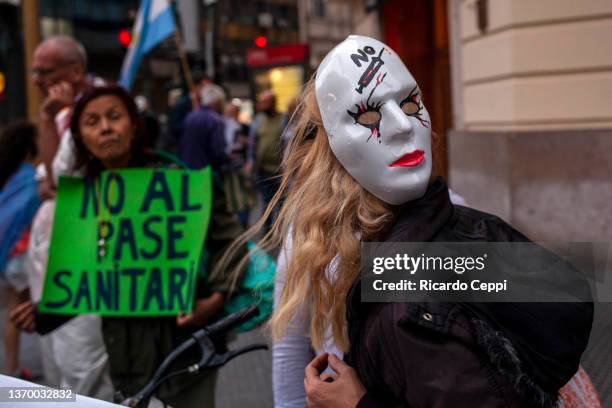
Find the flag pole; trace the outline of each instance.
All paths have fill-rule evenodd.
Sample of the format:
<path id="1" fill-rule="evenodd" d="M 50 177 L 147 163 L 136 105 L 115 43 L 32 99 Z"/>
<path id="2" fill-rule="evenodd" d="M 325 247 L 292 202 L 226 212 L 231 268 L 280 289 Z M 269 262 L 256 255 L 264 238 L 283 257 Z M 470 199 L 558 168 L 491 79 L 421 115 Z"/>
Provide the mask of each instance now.
<path id="1" fill-rule="evenodd" d="M 186 53 L 183 47 L 181 37 L 178 26 L 174 31 L 174 37 L 184 75 L 188 85 L 189 91 L 192 96 L 193 108 L 196 109 L 198 105 L 194 99 L 194 95 L 195 87 L 189 66 Z"/>

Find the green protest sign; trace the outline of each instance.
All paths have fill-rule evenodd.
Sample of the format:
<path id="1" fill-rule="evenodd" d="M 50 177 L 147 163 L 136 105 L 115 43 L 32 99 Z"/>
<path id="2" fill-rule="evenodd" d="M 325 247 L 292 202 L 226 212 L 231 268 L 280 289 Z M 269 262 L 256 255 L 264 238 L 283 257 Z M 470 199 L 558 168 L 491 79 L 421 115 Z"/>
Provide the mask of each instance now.
<path id="1" fill-rule="evenodd" d="M 192 305 L 199 263 L 210 219 L 212 203 L 212 174 L 210 168 L 198 171 L 171 169 L 126 169 L 103 173 L 96 180 L 65 177 L 60 180 L 47 269 L 42 297 L 39 308 L 43 312 L 67 314 L 95 313 L 106 316 L 152 316 L 175 315 L 180 311 L 189 311 Z"/>

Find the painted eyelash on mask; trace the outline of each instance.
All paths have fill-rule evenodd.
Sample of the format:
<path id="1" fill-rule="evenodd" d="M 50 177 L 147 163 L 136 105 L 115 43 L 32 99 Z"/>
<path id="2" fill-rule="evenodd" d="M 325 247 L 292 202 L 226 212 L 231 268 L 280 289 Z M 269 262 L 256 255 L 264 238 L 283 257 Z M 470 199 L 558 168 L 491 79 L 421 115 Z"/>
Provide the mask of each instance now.
<path id="1" fill-rule="evenodd" d="M 416 118 L 424 127 L 429 128 L 430 122 L 422 118 L 422 112 L 424 108 L 420 98 L 420 93 L 417 88 L 417 85 L 415 85 L 406 98 L 400 102 L 400 106 L 406 115 L 412 116 Z M 416 112 L 412 113 L 406 113 L 404 109 L 404 105 L 408 103 L 415 104 L 418 108 Z"/>
<path id="2" fill-rule="evenodd" d="M 379 74 L 376 79 L 376 84 L 370 93 L 365 103 L 355 104 L 357 109 L 355 113 L 347 109 L 347 113 L 355 120 L 355 123 L 370 129 L 371 133 L 366 142 L 367 143 L 373 137 L 377 138 L 378 142 L 381 144 L 379 128 L 382 116 L 380 109 L 383 104 L 383 101 L 374 102 L 370 102 L 371 97 L 376 89 L 384 79 L 388 73 L 383 74 Z M 371 112 L 370 117 L 363 117 L 366 115 Z"/>
<path id="3" fill-rule="evenodd" d="M 378 138 L 379 143 L 381 142 L 379 138 L 380 136 L 379 128 L 381 117 L 380 109 L 382 105 L 382 102 L 378 102 L 371 104 L 368 101 L 364 106 L 363 102 L 358 105 L 356 104 L 357 111 L 352 113 L 349 109 L 347 112 L 355 121 L 355 123 L 365 127 L 371 130 L 370 138 L 369 136 L 367 140 L 368 142 L 372 136 Z M 370 113 L 376 117 L 371 121 L 365 121 L 363 116 Z"/>

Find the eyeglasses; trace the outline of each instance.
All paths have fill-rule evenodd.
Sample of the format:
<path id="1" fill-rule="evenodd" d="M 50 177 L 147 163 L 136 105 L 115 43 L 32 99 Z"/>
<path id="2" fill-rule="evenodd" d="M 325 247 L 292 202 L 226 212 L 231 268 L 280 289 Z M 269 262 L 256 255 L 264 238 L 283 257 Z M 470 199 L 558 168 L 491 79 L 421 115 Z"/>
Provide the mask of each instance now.
<path id="1" fill-rule="evenodd" d="M 31 75 L 34 76 L 43 77 L 47 77 L 54 74 L 56 72 L 62 68 L 68 67 L 69 66 L 75 64 L 75 62 L 74 61 L 70 61 L 58 67 L 50 68 L 46 68 L 32 69 L 31 71 Z"/>
<path id="2" fill-rule="evenodd" d="M 46 77 L 51 75 L 55 73 L 58 69 L 58 68 L 43 68 L 39 69 L 32 69 L 31 71 L 31 75 L 33 76 Z"/>

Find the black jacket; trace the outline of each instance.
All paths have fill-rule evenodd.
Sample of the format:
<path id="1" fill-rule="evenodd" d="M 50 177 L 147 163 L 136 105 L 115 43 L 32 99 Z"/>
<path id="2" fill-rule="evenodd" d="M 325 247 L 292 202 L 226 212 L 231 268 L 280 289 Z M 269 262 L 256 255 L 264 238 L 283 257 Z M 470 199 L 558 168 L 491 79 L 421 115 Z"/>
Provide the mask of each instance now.
<path id="1" fill-rule="evenodd" d="M 361 303 L 361 280 L 357 280 L 348 296 L 347 315 L 351 347 L 345 358 L 357 371 L 368 392 L 358 407 L 554 407 L 558 391 L 577 371 L 581 356 L 587 345 L 593 317 L 592 302 L 572 303 L 443 303 L 427 302 L 395 303 Z M 497 217 L 462 206 L 453 206 L 449 199 L 447 185 L 439 178 L 429 188 L 425 196 L 404 206 L 399 212 L 396 221 L 382 241 L 389 242 L 462 242 L 468 241 L 499 242 L 529 241 L 526 237 Z"/>

